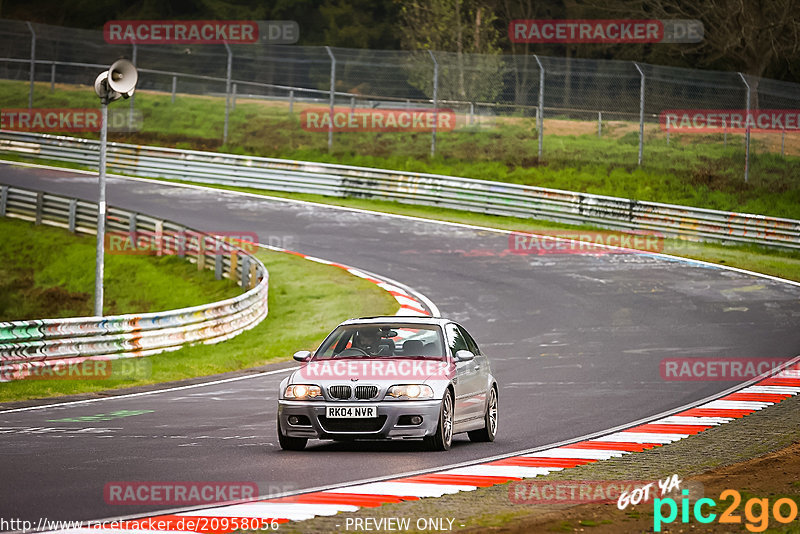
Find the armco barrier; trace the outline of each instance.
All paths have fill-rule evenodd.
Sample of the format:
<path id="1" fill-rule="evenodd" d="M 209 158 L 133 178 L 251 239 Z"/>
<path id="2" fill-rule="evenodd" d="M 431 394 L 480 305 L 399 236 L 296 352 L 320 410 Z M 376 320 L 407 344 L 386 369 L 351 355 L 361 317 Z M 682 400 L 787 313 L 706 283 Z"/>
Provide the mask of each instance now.
<path id="1" fill-rule="evenodd" d="M 171 222 L 115 208 L 109 208 L 107 226 L 108 232 L 132 232 L 148 236 L 148 243 L 161 243 L 166 233 L 171 237 L 186 236 L 185 248 L 179 254 L 196 263 L 199 269 L 212 268 L 217 278 L 227 277 L 235 280 L 247 291 L 236 297 L 208 304 L 170 311 L 102 317 L 85 317 L 4 322 L 0 323 L 0 381 L 14 380 L 42 372 L 44 368 L 61 368 L 88 360 L 108 360 L 146 356 L 179 348 L 185 344 L 200 343 L 209 344 L 223 341 L 257 325 L 268 313 L 268 272 L 260 261 L 248 253 L 213 236 L 187 229 Z M 96 234 L 97 205 L 93 203 L 9 186 L 0 186 L 0 216 L 13 217 L 68 229 L 74 232 Z"/>
<path id="2" fill-rule="evenodd" d="M 696 240 L 750 243 L 789 248 L 800 248 L 800 221 L 796 220 L 664 204 L 482 180 L 348 166 L 124 144 L 110 143 L 108 151 L 108 167 L 115 172 L 138 176 L 174 179 L 194 182 L 343 197 L 359 197 L 452 208 L 490 214 L 518 216 L 575 224 L 588 224 L 613 229 L 651 231 L 667 236 Z M 0 152 L 92 166 L 97 166 L 99 142 L 91 140 L 43 134 L 13 132 L 0 130 Z"/>

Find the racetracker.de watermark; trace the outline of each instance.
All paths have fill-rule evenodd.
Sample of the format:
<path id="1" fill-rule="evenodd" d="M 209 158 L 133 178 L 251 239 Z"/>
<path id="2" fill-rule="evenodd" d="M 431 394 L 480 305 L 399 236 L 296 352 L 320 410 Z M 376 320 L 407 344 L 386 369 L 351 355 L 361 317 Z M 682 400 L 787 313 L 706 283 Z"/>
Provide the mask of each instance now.
<path id="1" fill-rule="evenodd" d="M 0 128 L 9 130 L 31 132 L 99 132 L 102 127 L 102 117 L 100 108 L 5 108 L 0 110 Z M 143 121 L 142 111 L 116 110 L 110 109 L 108 113 L 108 130 L 112 132 L 128 132 L 141 130 Z"/>
<path id="2" fill-rule="evenodd" d="M 327 132 L 331 129 L 336 132 L 431 132 L 434 128 L 439 131 L 452 131 L 456 125 L 456 116 L 453 109 L 383 109 L 339 107 L 334 109 L 332 117 L 330 108 L 314 108 L 303 110 L 300 116 L 301 126 L 304 130 L 314 132 Z"/>
<path id="3" fill-rule="evenodd" d="M 58 361 L 49 365 L 32 365 L 18 369 L 0 366 L 0 381 L 15 380 L 134 380 L 151 378 L 152 372 L 152 362 L 144 358 L 122 358 L 111 360 L 85 360 L 81 362 Z"/>
<path id="4" fill-rule="evenodd" d="M 753 131 L 776 132 L 784 131 L 791 132 L 800 132 L 800 109 L 727 110 L 723 109 L 676 109 L 662 111 L 659 116 L 659 123 L 662 131 L 683 132 L 721 133 L 725 132 L 742 133 L 749 129 Z"/>
<path id="5" fill-rule="evenodd" d="M 572 230 L 542 230 L 541 233 L 533 234 L 518 232 L 511 232 L 508 237 L 508 250 L 514 254 L 530 254 L 534 255 L 557 254 L 575 254 L 632 253 L 638 251 L 655 252 L 662 252 L 664 248 L 664 237 L 659 234 L 644 232 L 635 232 L 629 233 L 606 231 Z"/>
<path id="6" fill-rule="evenodd" d="M 196 255 L 200 253 L 210 256 L 214 256 L 218 254 L 230 254 L 234 249 L 239 249 L 247 253 L 255 253 L 258 249 L 258 235 L 253 232 L 213 232 L 219 239 L 211 239 L 204 235 L 187 232 L 154 232 L 146 231 L 124 232 L 112 231 L 105 234 L 105 252 L 114 255 L 183 255 L 187 254 Z"/>
<path id="7" fill-rule="evenodd" d="M 315 379 L 388 380 L 397 380 L 401 381 L 414 380 L 422 380 L 434 378 L 446 379 L 454 371 L 453 362 L 426 360 L 404 360 L 396 361 L 388 359 L 319 361 L 310 362 L 298 370 L 298 376 L 311 380 Z"/>
<path id="8" fill-rule="evenodd" d="M 616 19 L 596 20 L 583 19 L 525 20 L 517 19 L 510 21 L 508 31 L 510 40 L 515 43 L 630 43 L 634 44 L 655 43 L 696 43 L 703 41 L 704 29 L 702 22 L 693 19 L 641 20 Z"/>
<path id="9" fill-rule="evenodd" d="M 191 21 L 162 20 L 113 20 L 105 23 L 103 31 L 105 41 L 109 44 L 252 44 L 260 43 L 269 44 L 295 44 L 299 38 L 299 25 L 294 21 L 203 20 Z"/>
<path id="10" fill-rule="evenodd" d="M 532 480 L 512 482 L 509 486 L 508 493 L 510 502 L 517 504 L 566 504 L 607 503 L 616 502 L 622 497 L 634 495 L 635 504 L 647 503 L 662 495 L 669 494 L 670 491 L 660 492 L 658 481 L 652 480 Z M 684 485 L 694 488 L 694 494 L 702 495 L 703 487 L 701 483 L 693 481 L 687 481 Z"/>
<path id="11" fill-rule="evenodd" d="M 783 371 L 782 367 L 786 363 L 786 359 L 770 358 L 666 358 L 661 361 L 659 366 L 661 378 L 666 381 L 735 381 L 752 379 L 767 374 L 774 376 L 794 376 L 793 371 Z"/>
<path id="12" fill-rule="evenodd" d="M 145 481 L 115 481 L 104 484 L 104 501 L 110 505 L 139 505 L 146 504 L 175 505 L 194 505 L 236 501 L 256 498 L 259 494 L 259 489 L 257 483 L 244 481 L 226 482 Z"/>

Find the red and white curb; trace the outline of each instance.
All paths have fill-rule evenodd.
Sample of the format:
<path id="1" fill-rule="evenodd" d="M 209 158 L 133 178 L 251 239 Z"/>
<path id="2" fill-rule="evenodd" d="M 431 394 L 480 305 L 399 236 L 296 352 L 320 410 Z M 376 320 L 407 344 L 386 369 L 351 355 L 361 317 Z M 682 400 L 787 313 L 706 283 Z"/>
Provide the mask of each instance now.
<path id="1" fill-rule="evenodd" d="M 680 440 L 778 403 L 800 392 L 800 363 L 794 363 L 782 371 L 721 397 L 674 414 L 597 437 L 538 451 L 435 472 L 365 483 L 359 483 L 296 495 L 206 508 L 120 521 L 117 529 L 82 528 L 58 531 L 74 533 L 122 533 L 134 530 L 141 532 L 161 531 L 229 533 L 237 528 L 222 528 L 244 518 L 257 518 L 264 522 L 284 523 L 355 511 L 361 508 L 441 496 L 538 476 L 657 447 Z M 194 529 L 187 529 L 188 524 L 199 525 Z"/>

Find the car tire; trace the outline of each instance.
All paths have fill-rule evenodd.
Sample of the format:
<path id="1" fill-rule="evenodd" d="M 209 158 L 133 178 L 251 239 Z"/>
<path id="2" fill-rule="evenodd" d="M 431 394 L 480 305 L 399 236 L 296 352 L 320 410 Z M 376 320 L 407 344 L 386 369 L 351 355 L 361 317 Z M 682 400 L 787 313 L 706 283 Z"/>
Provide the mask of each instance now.
<path id="1" fill-rule="evenodd" d="M 485 428 L 468 432 L 469 439 L 473 442 L 493 442 L 496 436 L 498 417 L 498 398 L 496 389 L 493 386 L 490 391 L 485 414 Z"/>
<path id="2" fill-rule="evenodd" d="M 284 450 L 300 451 L 304 449 L 307 443 L 308 439 L 306 438 L 289 437 L 284 435 L 281 428 L 280 420 L 278 417 L 277 426 L 277 433 L 280 447 Z"/>
<path id="3" fill-rule="evenodd" d="M 424 438 L 424 441 L 427 448 L 438 451 L 446 451 L 451 448 L 453 433 L 453 420 L 454 406 L 452 393 L 447 390 L 443 399 L 440 411 L 439 422 L 435 434 Z"/>

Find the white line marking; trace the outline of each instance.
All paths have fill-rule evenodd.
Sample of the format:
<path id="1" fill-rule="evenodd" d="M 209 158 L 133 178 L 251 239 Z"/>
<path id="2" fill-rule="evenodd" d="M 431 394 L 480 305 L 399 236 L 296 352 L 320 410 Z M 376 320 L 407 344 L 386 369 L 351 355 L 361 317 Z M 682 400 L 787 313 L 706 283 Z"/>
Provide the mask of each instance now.
<path id="1" fill-rule="evenodd" d="M 0 411 L 0 415 L 17 412 L 37 410 L 56 407 L 60 407 L 126 398 L 130 398 L 168 392 L 194 388 L 214 385 L 259 377 L 292 371 L 300 368 L 298 366 L 288 368 L 262 372 L 241 376 L 222 379 L 201 383 L 155 390 L 143 392 L 119 395 L 94 399 L 88 399 L 20 408 Z"/>

